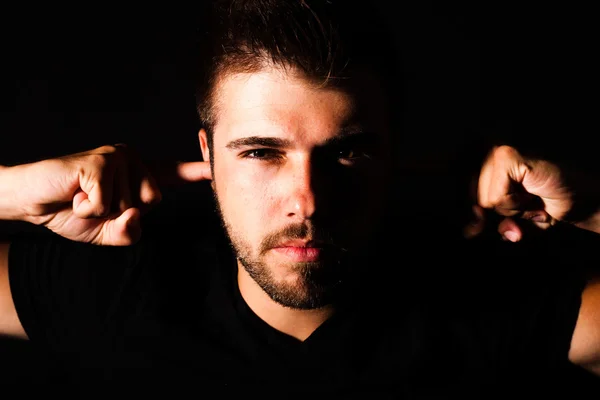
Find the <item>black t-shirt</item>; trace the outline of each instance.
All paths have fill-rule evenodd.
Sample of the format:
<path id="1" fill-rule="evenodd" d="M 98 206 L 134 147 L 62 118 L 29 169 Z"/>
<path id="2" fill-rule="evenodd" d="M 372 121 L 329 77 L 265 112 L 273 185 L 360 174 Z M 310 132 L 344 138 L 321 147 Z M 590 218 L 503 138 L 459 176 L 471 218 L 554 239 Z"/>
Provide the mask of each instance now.
<path id="1" fill-rule="evenodd" d="M 364 268 L 337 313 L 302 343 L 274 329 L 255 315 L 242 299 L 235 279 L 237 265 L 222 231 L 209 238 L 194 238 L 167 232 L 161 235 L 150 235 L 130 247 L 102 247 L 72 242 L 55 236 L 13 241 L 9 253 L 10 283 L 18 315 L 33 345 L 50 355 L 56 366 L 56 380 L 85 398 L 130 390 L 132 394 L 185 391 L 204 394 L 257 393 L 264 398 L 291 398 L 309 393 L 313 398 L 451 398 L 489 398 L 512 393 L 523 384 L 536 393 L 543 388 L 550 392 L 559 387 L 559 373 L 566 364 L 571 336 L 576 322 L 584 280 L 574 251 L 562 258 L 547 243 L 531 246 L 520 252 L 502 242 L 474 243 L 450 240 L 414 245 L 399 243 L 387 257 L 364 263 Z"/>

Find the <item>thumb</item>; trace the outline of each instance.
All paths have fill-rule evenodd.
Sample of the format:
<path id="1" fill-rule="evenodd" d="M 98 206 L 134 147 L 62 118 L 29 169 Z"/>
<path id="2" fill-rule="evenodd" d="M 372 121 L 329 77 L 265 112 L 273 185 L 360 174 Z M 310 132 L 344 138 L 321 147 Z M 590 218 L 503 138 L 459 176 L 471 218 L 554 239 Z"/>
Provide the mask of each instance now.
<path id="1" fill-rule="evenodd" d="M 521 240 L 523 236 L 523 232 L 521 227 L 519 225 L 513 218 L 507 217 L 502 220 L 499 225 L 497 229 L 503 240 L 506 240 L 512 242 L 517 242 Z"/>
<path id="2" fill-rule="evenodd" d="M 128 246 L 137 242 L 141 236 L 140 210 L 136 208 L 130 208 L 126 210 L 115 219 L 107 219 L 102 226 L 95 244 L 114 246 Z"/>

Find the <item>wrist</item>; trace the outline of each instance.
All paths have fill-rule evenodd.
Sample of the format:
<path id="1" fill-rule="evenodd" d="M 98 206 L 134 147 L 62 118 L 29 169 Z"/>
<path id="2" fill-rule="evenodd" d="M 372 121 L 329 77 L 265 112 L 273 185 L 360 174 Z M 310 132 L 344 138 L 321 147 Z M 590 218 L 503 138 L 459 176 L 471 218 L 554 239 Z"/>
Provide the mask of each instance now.
<path id="1" fill-rule="evenodd" d="M 21 166 L 0 166 L 0 220 L 13 221 L 24 221 L 25 214 L 18 198 L 19 189 L 18 184 L 19 180 L 18 176 L 19 172 L 18 171 L 22 169 Z"/>

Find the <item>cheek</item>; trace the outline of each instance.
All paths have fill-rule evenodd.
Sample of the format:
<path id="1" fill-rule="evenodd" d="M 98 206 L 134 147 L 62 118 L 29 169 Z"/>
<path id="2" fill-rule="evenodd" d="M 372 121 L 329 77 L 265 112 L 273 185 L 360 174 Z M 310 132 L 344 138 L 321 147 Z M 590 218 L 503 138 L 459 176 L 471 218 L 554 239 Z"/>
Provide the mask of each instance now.
<path id="1" fill-rule="evenodd" d="M 266 221 L 271 219 L 276 209 L 274 191 L 275 187 L 274 180 L 265 178 L 265 174 L 259 174 L 251 168 L 225 166 L 215 166 L 216 188 L 223 213 L 230 223 L 238 225 L 243 225 L 246 230 L 249 225 L 254 232 L 257 226 L 264 226 Z"/>
<path id="2" fill-rule="evenodd" d="M 344 206 L 353 209 L 360 209 L 360 213 L 369 213 L 374 208 L 378 208 L 381 204 L 385 193 L 389 188 L 384 170 L 375 168 L 364 171 L 353 171 L 342 176 L 338 176 L 326 185 L 329 191 L 327 194 L 337 199 L 338 206 Z"/>
<path id="3" fill-rule="evenodd" d="M 343 213 L 342 220 L 346 220 L 355 225 L 357 224 L 366 228 L 378 224 L 382 216 L 388 211 L 389 203 L 389 194 L 391 187 L 388 181 L 384 178 L 383 174 L 368 174 L 363 176 L 355 176 L 353 180 L 345 187 L 345 191 L 344 201 L 338 202 L 341 205 L 335 210 L 339 213 Z"/>

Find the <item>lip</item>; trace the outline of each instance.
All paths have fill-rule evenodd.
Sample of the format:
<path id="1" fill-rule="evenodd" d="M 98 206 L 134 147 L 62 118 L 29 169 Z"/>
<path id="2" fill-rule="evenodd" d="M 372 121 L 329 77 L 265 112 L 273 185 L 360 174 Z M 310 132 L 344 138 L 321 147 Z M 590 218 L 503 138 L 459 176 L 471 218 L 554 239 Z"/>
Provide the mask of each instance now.
<path id="1" fill-rule="evenodd" d="M 281 255 L 295 262 L 312 262 L 319 261 L 322 257 L 323 249 L 325 244 L 313 241 L 291 240 L 274 247 L 272 250 Z"/>
<path id="2" fill-rule="evenodd" d="M 322 257 L 322 248 L 316 247 L 303 247 L 287 246 L 283 247 L 276 247 L 272 250 L 294 262 L 314 262 L 319 261 Z"/>
<path id="3" fill-rule="evenodd" d="M 312 240 L 303 240 L 297 239 L 295 240 L 290 240 L 276 246 L 278 248 L 288 247 L 311 248 L 324 247 L 324 243 L 319 242 Z"/>

